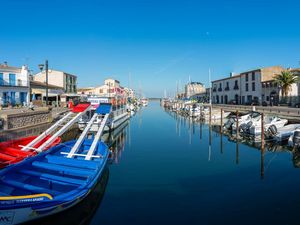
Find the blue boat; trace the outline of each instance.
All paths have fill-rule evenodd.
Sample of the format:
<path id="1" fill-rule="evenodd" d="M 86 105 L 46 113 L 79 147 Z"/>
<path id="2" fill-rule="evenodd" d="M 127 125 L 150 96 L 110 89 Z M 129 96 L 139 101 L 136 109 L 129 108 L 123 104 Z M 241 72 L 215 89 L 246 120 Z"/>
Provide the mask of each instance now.
<path id="1" fill-rule="evenodd" d="M 99 180 L 104 169 L 108 158 L 108 147 L 102 142 L 98 140 L 96 144 L 94 139 L 89 139 L 85 138 L 81 143 L 75 153 L 71 153 L 78 140 L 69 141 L 51 148 L 50 150 L 6 169 L 0 172 L 0 224 L 16 224 L 21 223 L 57 213 L 74 206 L 86 197 Z"/>

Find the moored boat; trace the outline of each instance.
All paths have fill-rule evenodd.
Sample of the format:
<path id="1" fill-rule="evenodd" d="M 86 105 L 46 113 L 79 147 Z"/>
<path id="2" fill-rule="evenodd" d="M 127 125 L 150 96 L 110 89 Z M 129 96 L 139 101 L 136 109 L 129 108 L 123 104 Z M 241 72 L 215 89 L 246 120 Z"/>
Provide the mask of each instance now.
<path id="1" fill-rule="evenodd" d="M 50 138 L 50 136 L 47 136 L 40 141 L 35 144 L 31 149 L 26 150 L 22 150 L 22 148 L 30 143 L 35 139 L 38 137 L 36 136 L 29 136 L 31 137 L 27 137 L 8 141 L 0 143 L 0 169 L 12 164 L 18 163 L 28 157 L 35 156 L 38 152 L 33 149 L 37 149 L 40 146 Z M 58 137 L 51 144 L 44 149 L 42 150 L 46 150 L 60 143 L 62 138 Z"/>
<path id="2" fill-rule="evenodd" d="M 273 138 L 276 142 L 280 142 L 288 140 L 290 136 L 294 134 L 295 130 L 298 130 L 296 129 L 300 128 L 300 124 L 291 124 L 287 125 L 277 129 L 276 127 L 271 127 L 273 128 L 268 130 L 269 136 L 273 137 Z"/>
<path id="3" fill-rule="evenodd" d="M 78 123 L 79 130 L 83 130 L 86 126 L 92 117 L 95 113 L 97 109 L 97 107 L 106 105 L 107 107 L 111 108 L 111 112 L 107 123 L 104 129 L 104 132 L 107 132 L 111 130 L 115 129 L 127 120 L 129 119 L 129 115 L 125 106 L 123 103 L 117 103 L 117 99 L 116 101 L 115 98 L 95 97 L 88 98 L 88 102 L 90 100 L 93 107 L 85 116 L 82 116 Z M 98 115 L 97 119 L 94 122 L 91 128 L 92 132 L 97 132 L 101 123 L 103 116 L 99 115 Z"/>
<path id="4" fill-rule="evenodd" d="M 7 218 L 9 224 L 17 224 L 36 219 L 57 213 L 67 209 L 82 201 L 96 184 L 100 177 L 106 164 L 108 156 L 108 147 L 102 142 L 91 139 L 85 139 L 75 153 L 70 150 L 76 145 L 77 141 L 73 140 L 54 147 L 47 151 L 4 170 L 0 171 L 0 202 L 1 218 Z"/>

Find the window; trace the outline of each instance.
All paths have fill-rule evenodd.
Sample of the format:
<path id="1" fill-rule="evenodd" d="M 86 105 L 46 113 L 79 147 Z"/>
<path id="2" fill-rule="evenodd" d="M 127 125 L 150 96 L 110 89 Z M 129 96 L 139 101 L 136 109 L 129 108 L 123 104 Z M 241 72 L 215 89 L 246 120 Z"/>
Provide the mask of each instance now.
<path id="1" fill-rule="evenodd" d="M 245 88 L 247 92 L 248 90 L 248 83 L 246 83 L 246 87 Z"/>
<path id="2" fill-rule="evenodd" d="M 4 85 L 3 74 L 4 73 L 0 73 L 0 85 Z"/>
<path id="3" fill-rule="evenodd" d="M 269 101 L 269 96 L 266 96 L 266 100 Z"/>
<path id="4" fill-rule="evenodd" d="M 16 84 L 16 75 L 14 74 L 9 74 L 9 85 L 15 86 Z"/>
<path id="5" fill-rule="evenodd" d="M 253 82 L 252 85 L 252 91 L 255 91 L 255 82 Z"/>
<path id="6" fill-rule="evenodd" d="M 252 72 L 252 81 L 255 80 L 255 72 Z"/>
<path id="7" fill-rule="evenodd" d="M 264 93 L 263 95 L 262 93 L 262 101 L 264 101 L 265 97 Z"/>
<path id="8" fill-rule="evenodd" d="M 248 74 L 246 74 L 246 83 L 248 80 Z"/>

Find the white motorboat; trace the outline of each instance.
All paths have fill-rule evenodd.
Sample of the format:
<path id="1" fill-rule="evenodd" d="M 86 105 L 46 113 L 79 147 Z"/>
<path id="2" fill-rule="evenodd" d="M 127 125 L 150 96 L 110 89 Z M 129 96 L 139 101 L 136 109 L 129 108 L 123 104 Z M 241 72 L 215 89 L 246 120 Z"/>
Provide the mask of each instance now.
<path id="1" fill-rule="evenodd" d="M 246 124 L 253 120 L 256 120 L 261 114 L 257 112 L 251 112 L 247 114 L 241 114 L 236 117 L 236 115 L 232 116 L 227 122 L 225 125 L 225 128 L 230 129 L 234 131 L 236 130 L 236 123 L 238 118 L 238 123 L 239 129 L 245 126 L 246 126 Z"/>
<path id="2" fill-rule="evenodd" d="M 146 106 L 148 105 L 148 99 L 144 98 L 142 98 L 141 101 L 141 105 L 145 107 Z"/>
<path id="3" fill-rule="evenodd" d="M 270 127 L 268 130 L 267 135 L 269 135 L 269 137 L 273 137 L 273 138 L 276 142 L 280 142 L 288 140 L 294 133 L 295 131 L 296 130 L 300 128 L 300 124 L 290 124 L 288 125 L 287 125 L 277 129 L 275 126 Z"/>
<path id="4" fill-rule="evenodd" d="M 264 119 L 264 131 L 267 132 L 273 132 L 272 129 L 275 130 L 275 129 L 278 130 L 278 129 L 283 127 L 284 126 L 288 123 L 288 120 L 286 119 L 282 119 L 276 116 L 265 116 Z M 253 120 L 247 124 L 247 132 L 248 130 L 251 135 L 257 135 L 261 134 L 261 117 L 257 117 L 259 118 L 255 120 Z"/>
<path id="5" fill-rule="evenodd" d="M 116 105 L 115 101 L 116 102 L 114 98 L 100 98 L 100 100 L 96 101 L 94 97 L 91 102 L 94 102 L 95 105 L 103 104 L 112 105 L 113 102 L 112 110 L 108 119 L 108 121 L 105 127 L 104 128 L 104 132 L 107 132 L 116 128 L 126 121 L 128 118 L 129 120 L 129 115 L 125 106 L 121 104 L 117 105 Z M 87 124 L 95 113 L 95 108 L 93 108 L 83 116 L 79 119 L 78 126 L 80 130 L 84 130 Z M 101 122 L 104 116 L 98 115 L 91 128 L 92 133 L 93 132 L 97 132 L 100 127 Z"/>
<path id="6" fill-rule="evenodd" d="M 300 145 L 300 128 L 298 128 L 298 130 L 297 128 L 289 138 L 288 141 L 288 146 L 293 147 L 298 147 L 299 149 Z"/>

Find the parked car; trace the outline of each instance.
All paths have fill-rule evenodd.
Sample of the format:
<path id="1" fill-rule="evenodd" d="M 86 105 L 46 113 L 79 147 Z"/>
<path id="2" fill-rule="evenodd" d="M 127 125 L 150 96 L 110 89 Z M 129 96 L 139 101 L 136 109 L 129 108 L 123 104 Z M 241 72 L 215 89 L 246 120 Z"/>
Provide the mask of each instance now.
<path id="1" fill-rule="evenodd" d="M 263 101 L 262 104 L 262 106 L 268 106 L 268 103 L 265 101 Z"/>

